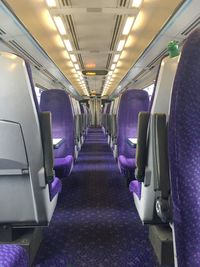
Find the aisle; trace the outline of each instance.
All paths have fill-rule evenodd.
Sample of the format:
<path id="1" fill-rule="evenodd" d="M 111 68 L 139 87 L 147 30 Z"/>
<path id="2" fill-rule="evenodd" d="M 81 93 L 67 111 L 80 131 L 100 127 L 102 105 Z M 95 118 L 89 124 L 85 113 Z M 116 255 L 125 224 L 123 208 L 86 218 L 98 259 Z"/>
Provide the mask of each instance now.
<path id="1" fill-rule="evenodd" d="M 90 129 L 88 136 L 70 177 L 66 178 L 63 182 L 63 190 L 59 198 L 58 204 L 50 226 L 44 230 L 44 239 L 42 243 L 34 266 L 41 267 L 104 267 L 155 267 L 156 265 L 151 247 L 147 238 L 147 228 L 142 225 L 135 210 L 132 197 L 125 185 L 124 179 L 121 177 L 108 145 L 101 129 Z"/>

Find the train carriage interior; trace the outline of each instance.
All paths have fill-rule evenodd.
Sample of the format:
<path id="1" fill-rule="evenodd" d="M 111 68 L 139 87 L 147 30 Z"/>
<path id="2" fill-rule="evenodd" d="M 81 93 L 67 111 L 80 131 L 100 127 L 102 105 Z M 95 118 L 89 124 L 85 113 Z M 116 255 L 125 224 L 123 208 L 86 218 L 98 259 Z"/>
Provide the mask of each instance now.
<path id="1" fill-rule="evenodd" d="M 200 56 L 200 6 L 197 0 L 18 0 L 0 0 L 0 267 L 200 267 L 200 163 Z"/>

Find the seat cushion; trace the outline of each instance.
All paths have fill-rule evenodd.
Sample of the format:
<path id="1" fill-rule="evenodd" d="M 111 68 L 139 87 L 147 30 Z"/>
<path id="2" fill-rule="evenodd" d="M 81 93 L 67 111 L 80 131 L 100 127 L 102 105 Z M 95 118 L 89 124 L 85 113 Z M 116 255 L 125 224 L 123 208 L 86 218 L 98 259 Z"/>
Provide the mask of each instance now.
<path id="1" fill-rule="evenodd" d="M 136 180 L 132 181 L 131 181 L 129 185 L 129 190 L 131 193 L 135 193 L 138 197 L 140 200 L 141 198 L 141 182 L 140 182 Z"/>
<path id="2" fill-rule="evenodd" d="M 123 174 L 125 177 L 134 179 L 135 178 L 134 174 L 135 170 L 135 158 L 128 158 L 123 155 L 119 155 L 118 160 L 118 164 L 121 174 Z"/>
<path id="3" fill-rule="evenodd" d="M 49 186 L 50 196 L 50 200 L 52 200 L 57 194 L 61 192 L 62 188 L 62 184 L 59 178 L 55 177 L 51 184 Z"/>
<path id="4" fill-rule="evenodd" d="M 73 162 L 74 160 L 72 155 L 68 155 L 64 158 L 55 158 L 54 162 L 54 166 L 55 172 L 57 177 L 62 178 L 69 176 L 71 172 L 73 166 Z"/>
<path id="5" fill-rule="evenodd" d="M 0 266 L 5 267 L 28 267 L 29 265 L 28 258 L 28 254 L 26 250 L 20 246 L 18 245 L 11 245 L 5 244 L 7 245 L 0 245 Z"/>

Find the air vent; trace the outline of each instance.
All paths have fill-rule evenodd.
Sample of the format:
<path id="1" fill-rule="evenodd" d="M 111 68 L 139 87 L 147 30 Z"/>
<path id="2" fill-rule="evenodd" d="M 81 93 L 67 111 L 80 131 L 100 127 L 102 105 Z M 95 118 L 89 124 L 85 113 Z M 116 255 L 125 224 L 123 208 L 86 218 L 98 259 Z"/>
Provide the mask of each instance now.
<path id="1" fill-rule="evenodd" d="M 7 33 L 2 29 L 0 27 L 0 35 L 5 35 Z"/>
<path id="2" fill-rule="evenodd" d="M 200 22 L 200 15 L 196 20 L 185 29 L 185 30 L 180 34 L 186 36 L 197 27 L 199 26 Z"/>
<path id="3" fill-rule="evenodd" d="M 118 35 L 122 21 L 122 16 L 118 15 L 117 15 L 114 28 L 113 33 L 113 34 L 110 46 L 110 51 L 113 51 L 117 40 Z M 109 69 L 110 64 L 112 56 L 110 53 L 108 56 L 107 64 L 106 65 L 106 69 Z"/>
<path id="4" fill-rule="evenodd" d="M 63 0 L 61 1 L 63 6 L 69 6 L 69 1 L 67 0 Z"/>
<path id="5" fill-rule="evenodd" d="M 9 42 L 12 46 L 13 47 L 19 52 L 21 53 L 24 58 L 24 56 L 27 57 L 36 67 L 40 68 L 43 66 L 36 60 L 25 50 L 23 50 L 25 49 L 21 47 L 16 41 L 12 40 L 13 41 L 9 41 Z"/>
<path id="6" fill-rule="evenodd" d="M 136 82 L 145 75 L 148 70 L 144 70 L 146 69 L 142 70 L 136 77 L 135 75 L 134 82 Z"/>
<path id="7" fill-rule="evenodd" d="M 149 63 L 146 67 L 150 69 L 150 68 L 154 67 L 156 63 L 160 60 L 161 60 L 161 58 L 168 54 L 168 52 L 167 48 L 165 49 L 157 56 Z"/>
<path id="8" fill-rule="evenodd" d="M 90 13 L 101 13 L 102 12 L 102 8 L 87 8 L 87 12 Z"/>
<path id="9" fill-rule="evenodd" d="M 55 82 L 58 80 L 47 70 L 45 69 L 44 68 L 43 73 L 45 73 L 48 78 L 50 78 Z"/>
<path id="10" fill-rule="evenodd" d="M 72 16 L 70 15 L 66 16 L 65 15 L 66 23 L 68 23 L 68 26 L 73 40 L 75 48 L 77 49 L 75 50 L 80 50 L 80 49 L 77 36 L 76 33 L 75 28 L 72 18 Z M 78 58 L 82 69 L 84 69 L 84 66 L 81 54 L 78 54 Z"/>
<path id="11" fill-rule="evenodd" d="M 98 50 L 90 50 L 90 53 L 96 53 L 97 54 L 101 52 Z"/>

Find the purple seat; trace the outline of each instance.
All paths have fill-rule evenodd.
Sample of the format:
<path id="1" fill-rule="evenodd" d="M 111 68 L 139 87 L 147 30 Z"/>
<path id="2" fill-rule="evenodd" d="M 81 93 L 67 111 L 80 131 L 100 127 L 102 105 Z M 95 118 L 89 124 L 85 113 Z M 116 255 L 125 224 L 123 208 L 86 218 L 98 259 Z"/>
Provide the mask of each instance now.
<path id="1" fill-rule="evenodd" d="M 62 178 L 69 176 L 73 167 L 74 157 L 74 124 L 72 108 L 70 100 L 68 94 L 63 90 L 55 89 L 47 90 L 42 92 L 41 96 L 40 107 L 41 111 L 50 111 L 52 115 L 52 132 L 53 138 L 62 138 L 63 140 L 61 145 L 56 149 L 54 149 L 54 167 L 57 177 Z"/>
<path id="2" fill-rule="evenodd" d="M 137 129 L 138 113 L 142 111 L 147 111 L 149 104 L 149 99 L 147 91 L 139 90 L 132 89 L 125 92 L 122 96 L 120 102 L 118 114 L 118 132 L 117 136 L 118 154 L 118 165 L 121 173 L 127 178 L 128 182 L 134 179 L 135 163 L 135 158 L 136 148 L 130 146 L 128 142 L 128 138 L 137 137 Z"/>
<path id="3" fill-rule="evenodd" d="M 141 186 L 141 182 L 137 181 L 138 180 L 134 180 L 130 182 L 129 186 L 129 190 L 131 193 L 135 193 L 140 201 L 141 198 L 141 192 L 142 188 Z"/>
<path id="4" fill-rule="evenodd" d="M 107 132 L 108 119 L 108 115 L 110 111 L 110 107 L 111 103 L 105 103 L 102 115 L 102 125 L 104 128 L 105 135 Z"/>
<path id="5" fill-rule="evenodd" d="M 54 178 L 54 179 L 50 185 L 49 184 L 50 190 L 50 199 L 52 200 L 56 195 L 62 191 L 62 184 L 59 178 L 55 177 Z"/>
<path id="6" fill-rule="evenodd" d="M 62 188 L 62 182 L 56 177 L 55 176 L 49 184 L 49 188 L 50 200 L 52 201 L 55 196 L 61 192 Z M 32 74 L 31 70 L 30 65 L 27 61 L 26 64 L 27 69 L 30 79 L 31 86 L 33 95 L 33 97 L 35 104 L 38 115 L 40 116 L 40 112 L 42 112 L 42 111 L 39 106 L 38 103 L 35 90 L 34 88 L 35 88 L 33 83 Z"/>
<path id="7" fill-rule="evenodd" d="M 171 104 L 169 124 L 169 134 L 168 138 L 169 150 L 169 155 L 171 178 L 171 185 L 173 209 L 173 218 L 177 259 L 179 267 L 196 267 L 200 266 L 200 166 L 199 162 L 200 156 L 200 28 L 197 28 L 188 38 L 183 48 L 174 83 Z"/>
<path id="8" fill-rule="evenodd" d="M 28 259 L 28 255 L 27 251 L 23 248 L 21 246 L 17 245 L 5 244 L 7 245 L 0 245 L 0 266 L 3 267 L 28 267 L 29 265 Z"/>

